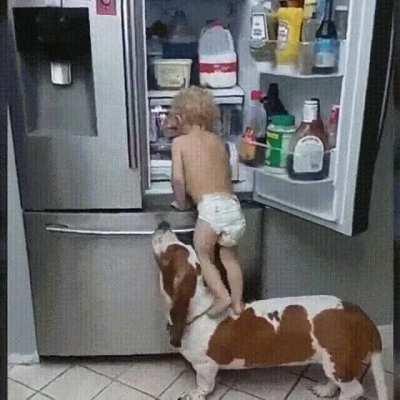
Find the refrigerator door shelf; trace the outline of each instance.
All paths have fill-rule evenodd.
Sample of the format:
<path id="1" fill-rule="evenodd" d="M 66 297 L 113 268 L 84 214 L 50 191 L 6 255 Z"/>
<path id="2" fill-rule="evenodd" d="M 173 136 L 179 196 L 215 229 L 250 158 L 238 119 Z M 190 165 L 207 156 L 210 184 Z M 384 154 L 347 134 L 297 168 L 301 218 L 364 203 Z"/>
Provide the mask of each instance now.
<path id="1" fill-rule="evenodd" d="M 339 71 L 344 74 L 341 79 L 340 114 L 336 151 L 332 153 L 330 164 L 329 179 L 301 184 L 295 183 L 284 176 L 275 176 L 256 169 L 253 197 L 256 201 L 326 227 L 349 236 L 365 231 L 368 227 L 368 212 L 371 194 L 375 162 L 377 156 L 385 111 L 385 99 L 387 95 L 393 38 L 391 27 L 391 0 L 381 1 L 372 0 L 367 2 L 349 1 L 349 28 L 346 43 L 342 50 L 341 57 L 344 63 Z"/>
<path id="2" fill-rule="evenodd" d="M 255 63 L 257 70 L 260 74 L 267 74 L 277 76 L 284 76 L 292 78 L 303 79 L 327 79 L 331 78 L 342 77 L 344 74 L 345 69 L 347 52 L 346 51 L 347 45 L 347 41 L 343 40 L 344 41 L 340 41 L 339 54 L 339 60 L 338 71 L 335 73 L 327 75 L 321 74 L 312 74 L 306 75 L 299 73 L 296 67 L 291 70 L 287 68 L 273 65 L 271 62 L 263 62 L 255 61 Z"/>
<path id="3" fill-rule="evenodd" d="M 291 180 L 287 175 L 277 174 L 273 174 L 266 172 L 262 169 L 255 170 L 254 191 L 253 195 L 255 200 L 261 203 L 268 202 L 272 207 L 279 208 L 292 213 L 298 216 L 303 216 L 316 217 L 324 221 L 336 221 L 337 217 L 335 210 L 333 201 L 335 188 L 334 183 L 331 179 L 326 179 L 319 181 L 304 182 Z"/>

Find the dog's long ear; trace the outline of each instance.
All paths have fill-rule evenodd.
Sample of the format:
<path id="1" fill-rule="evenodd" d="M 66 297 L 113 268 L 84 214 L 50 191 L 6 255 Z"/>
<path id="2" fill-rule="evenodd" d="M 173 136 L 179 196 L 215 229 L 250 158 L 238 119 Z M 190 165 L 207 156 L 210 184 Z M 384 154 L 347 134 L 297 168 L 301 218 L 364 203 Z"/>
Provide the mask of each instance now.
<path id="1" fill-rule="evenodd" d="M 174 294 L 170 314 L 172 325 L 170 329 L 170 342 L 173 347 L 181 347 L 181 342 L 185 327 L 191 299 L 194 295 L 196 289 L 197 277 L 196 271 L 193 268 L 185 269 L 184 275 L 174 290 Z"/>

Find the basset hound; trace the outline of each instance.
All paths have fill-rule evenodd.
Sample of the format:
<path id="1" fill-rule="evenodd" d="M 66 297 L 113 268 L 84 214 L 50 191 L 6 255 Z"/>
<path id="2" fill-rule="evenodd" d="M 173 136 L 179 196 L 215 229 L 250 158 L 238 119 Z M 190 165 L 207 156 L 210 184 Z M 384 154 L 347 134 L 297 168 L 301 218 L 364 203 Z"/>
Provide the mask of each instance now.
<path id="1" fill-rule="evenodd" d="M 197 387 L 179 398 L 185 400 L 204 400 L 214 389 L 216 376 L 219 369 L 238 369 L 283 366 L 306 365 L 316 363 L 321 364 L 328 380 L 326 384 L 314 386 L 313 391 L 318 397 L 332 397 L 340 389 L 340 400 L 356 400 L 364 393 L 359 381 L 364 361 L 371 363 L 379 400 L 388 400 L 381 357 L 382 346 L 379 332 L 374 324 L 358 306 L 346 303 L 336 297 L 323 295 L 272 299 L 256 301 L 246 305 L 240 316 L 235 316 L 230 310 L 216 319 L 209 318 L 207 311 L 214 300 L 202 278 L 200 266 L 193 247 L 182 243 L 171 230 L 168 224 L 163 222 L 157 228 L 152 238 L 154 254 L 159 267 L 161 292 L 165 298 L 171 343 L 192 365 L 196 373 Z"/>

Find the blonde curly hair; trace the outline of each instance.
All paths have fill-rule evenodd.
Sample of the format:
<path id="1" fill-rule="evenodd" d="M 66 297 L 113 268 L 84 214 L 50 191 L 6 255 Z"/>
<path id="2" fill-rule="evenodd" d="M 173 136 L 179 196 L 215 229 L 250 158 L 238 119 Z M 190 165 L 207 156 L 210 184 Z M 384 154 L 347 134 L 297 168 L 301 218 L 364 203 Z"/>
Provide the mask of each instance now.
<path id="1" fill-rule="evenodd" d="M 206 130 L 212 132 L 215 128 L 215 124 L 220 116 L 219 108 L 215 103 L 212 94 L 207 90 L 196 86 L 192 86 L 189 88 L 181 90 L 177 96 L 173 100 L 171 106 L 171 115 L 181 115 L 184 124 L 190 126 L 197 125 Z"/>

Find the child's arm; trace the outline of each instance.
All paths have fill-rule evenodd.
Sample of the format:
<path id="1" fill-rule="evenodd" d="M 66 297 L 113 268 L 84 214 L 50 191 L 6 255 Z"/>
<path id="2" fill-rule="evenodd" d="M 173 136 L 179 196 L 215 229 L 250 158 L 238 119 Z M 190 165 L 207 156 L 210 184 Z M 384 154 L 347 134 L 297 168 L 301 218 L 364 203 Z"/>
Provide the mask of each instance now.
<path id="1" fill-rule="evenodd" d="M 171 148 L 172 156 L 172 188 L 175 196 L 175 200 L 172 204 L 174 207 L 183 210 L 188 207 L 186 199 L 187 199 L 185 187 L 184 169 L 183 164 L 180 147 L 179 141 L 175 139 L 172 144 L 172 150 Z"/>

